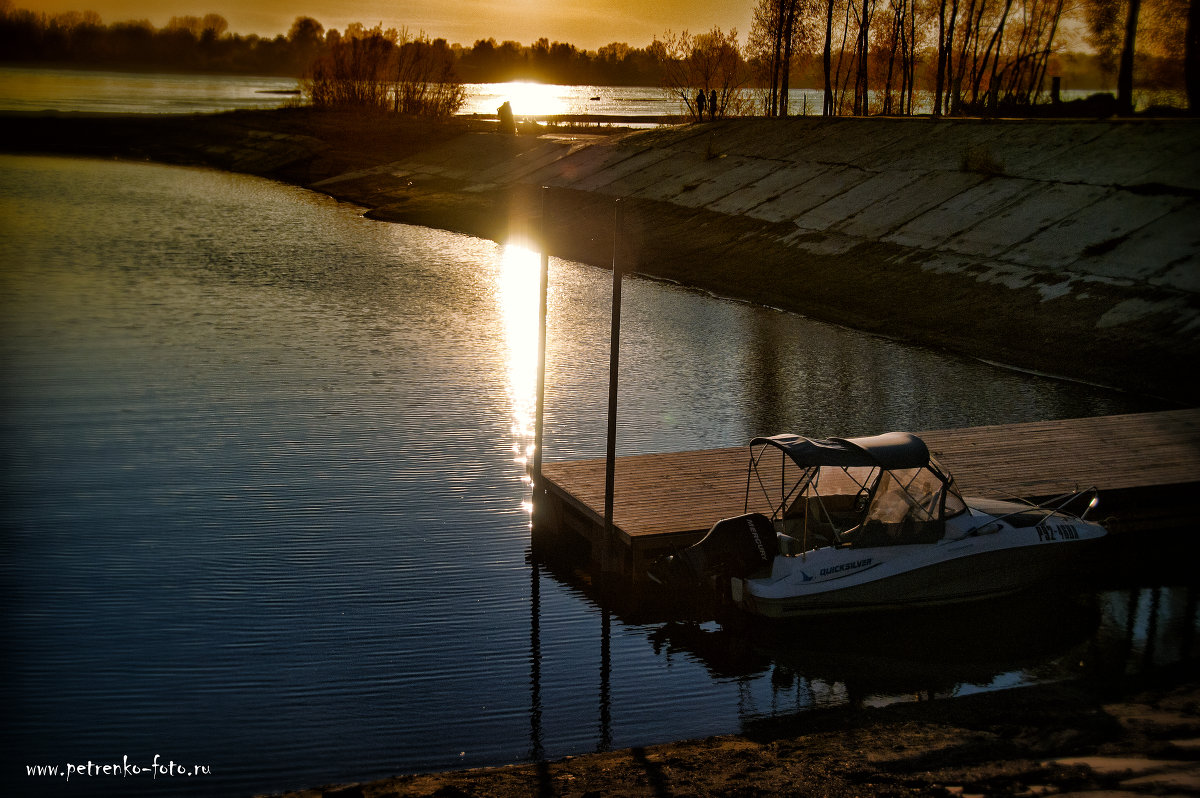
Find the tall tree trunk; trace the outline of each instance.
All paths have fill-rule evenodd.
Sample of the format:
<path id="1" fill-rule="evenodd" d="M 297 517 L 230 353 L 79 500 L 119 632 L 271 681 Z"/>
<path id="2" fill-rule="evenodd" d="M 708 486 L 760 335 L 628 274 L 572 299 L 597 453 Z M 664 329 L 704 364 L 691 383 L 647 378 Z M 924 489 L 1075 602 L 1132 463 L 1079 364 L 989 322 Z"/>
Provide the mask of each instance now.
<path id="1" fill-rule="evenodd" d="M 782 18 L 781 7 L 784 0 L 773 0 L 772 5 L 772 12 L 774 16 L 774 37 L 772 57 L 772 69 L 768 116 L 775 116 L 777 112 L 780 63 L 782 44 Z"/>
<path id="2" fill-rule="evenodd" d="M 869 17 L 869 0 L 863 0 L 861 15 L 859 21 L 860 25 L 857 43 L 858 57 L 855 81 L 854 114 L 864 116 L 869 114 L 867 89 L 868 77 Z"/>
<path id="3" fill-rule="evenodd" d="M 1058 0 L 1055 4 L 1049 32 L 1037 57 L 1037 62 L 1034 66 L 1034 76 L 1031 81 L 1030 88 L 1031 103 L 1040 93 L 1042 84 L 1044 80 L 1050 56 L 1053 51 L 1053 43 L 1065 4 L 1065 0 Z"/>
<path id="4" fill-rule="evenodd" d="M 1191 0 L 1186 27 L 1185 38 L 1185 79 L 1189 108 L 1193 114 L 1200 114 L 1200 0 Z"/>
<path id="5" fill-rule="evenodd" d="M 938 18 L 938 60 L 935 87 L 935 96 L 932 114 L 935 118 L 941 116 L 942 102 L 945 80 L 947 47 L 946 42 L 946 0 L 940 0 Z"/>
<path id="6" fill-rule="evenodd" d="M 1119 112 L 1123 114 L 1133 114 L 1133 74 L 1137 27 L 1141 0 L 1129 0 L 1128 10 L 1118 75 L 1118 93 L 1117 102 Z"/>
<path id="7" fill-rule="evenodd" d="M 952 0 L 950 8 L 950 15 L 946 27 L 944 79 L 949 82 L 953 76 L 954 59 L 953 61 L 955 35 L 957 24 L 959 5 L 959 0 Z M 947 85 L 943 85 L 944 111 L 949 111 L 953 103 L 952 89 Z"/>
<path id="8" fill-rule="evenodd" d="M 960 49 L 955 67 L 950 78 L 951 82 L 949 92 L 950 110 L 952 114 L 960 113 L 964 98 L 962 90 L 962 84 L 967 62 L 967 54 L 978 32 L 976 22 L 975 13 L 977 6 L 982 10 L 983 3 L 976 0 L 971 0 L 970 4 L 967 9 L 961 36 Z M 953 28 L 956 19 L 952 14 L 951 24 Z"/>
<path id="9" fill-rule="evenodd" d="M 783 55 L 781 65 L 781 77 L 779 97 L 779 115 L 783 117 L 789 114 L 789 86 L 790 68 L 794 35 L 795 18 L 798 4 L 797 0 L 783 0 L 786 4 L 786 13 L 784 17 L 785 23 L 783 27 Z"/>
<path id="10" fill-rule="evenodd" d="M 986 47 L 981 64 L 976 73 L 972 91 L 973 102 L 977 102 L 979 94 L 983 88 L 982 81 L 987 68 L 988 60 L 991 59 L 991 68 L 988 77 L 988 85 L 984 93 L 986 98 L 985 105 L 995 108 L 997 97 L 996 85 L 998 80 L 998 71 L 1000 60 L 1000 52 L 1003 41 L 1004 30 L 1012 4 L 1012 0 L 1006 0 L 1005 5 L 995 30 Z"/>
<path id="11" fill-rule="evenodd" d="M 893 23 L 892 34 L 889 48 L 888 65 L 884 85 L 884 95 L 882 113 L 886 115 L 891 114 L 893 110 L 893 95 L 892 91 L 894 70 L 896 59 L 897 49 L 902 46 L 903 26 L 902 7 L 893 6 Z"/>
<path id="12" fill-rule="evenodd" d="M 908 0 L 908 115 L 912 116 L 912 94 L 917 85 L 917 5 L 915 0 Z"/>
<path id="13" fill-rule="evenodd" d="M 832 44 L 832 24 L 834 8 L 834 0 L 827 0 L 827 9 L 826 30 L 823 57 L 824 80 L 823 115 L 828 116 L 833 115 L 832 64 L 831 54 Z M 1194 2 L 1200 2 L 1200 0 L 1194 0 Z"/>

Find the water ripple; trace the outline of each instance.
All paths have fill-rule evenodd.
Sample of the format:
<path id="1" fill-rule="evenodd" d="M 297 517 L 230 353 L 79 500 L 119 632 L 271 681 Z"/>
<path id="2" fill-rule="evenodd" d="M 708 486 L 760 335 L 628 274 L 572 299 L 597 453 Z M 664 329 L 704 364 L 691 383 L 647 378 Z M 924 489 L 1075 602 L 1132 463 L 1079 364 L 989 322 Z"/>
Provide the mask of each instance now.
<path id="1" fill-rule="evenodd" d="M 371 222 L 331 200 L 251 178 L 136 164 L 0 156 L 3 406 L 0 578 L 5 597 L 6 773 L 23 763 L 161 755 L 213 764 L 213 778 L 175 790 L 200 794 L 258 792 L 423 769 L 488 764 L 735 730 L 744 718 L 845 698 L 838 679 L 811 679 L 789 694 L 756 665 L 726 672 L 702 642 L 616 619 L 568 584 L 530 568 L 522 457 L 530 442 L 530 275 L 528 254 L 462 235 Z M 1121 397 L 1006 372 L 633 278 L 626 285 L 619 448 L 623 453 L 736 445 L 762 432 L 862 433 L 1129 410 Z M 604 451 L 609 277 L 601 271 L 554 260 L 551 280 L 546 453 L 549 460 L 601 455 Z M 122 794 L 129 784 L 95 781 L 88 792 Z"/>

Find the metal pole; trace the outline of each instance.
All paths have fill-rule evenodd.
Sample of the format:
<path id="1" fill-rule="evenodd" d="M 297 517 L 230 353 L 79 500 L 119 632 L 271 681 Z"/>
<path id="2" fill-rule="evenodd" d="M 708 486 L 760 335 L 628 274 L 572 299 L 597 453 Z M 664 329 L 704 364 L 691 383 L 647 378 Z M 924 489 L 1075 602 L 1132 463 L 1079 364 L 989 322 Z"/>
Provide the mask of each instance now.
<path id="1" fill-rule="evenodd" d="M 614 230 L 612 316 L 610 335 L 610 352 L 606 472 L 605 503 L 605 530 L 606 540 L 610 540 L 613 526 L 613 498 L 615 478 L 615 462 L 619 352 L 622 277 L 618 261 L 618 251 L 623 207 L 619 199 L 616 202 Z"/>
<path id="2" fill-rule="evenodd" d="M 540 484 L 542 459 L 546 357 L 548 270 L 549 261 L 545 201 L 547 187 L 543 186 L 541 193 L 540 240 L 541 250 L 541 260 L 539 294 L 538 370 L 537 377 L 533 462 L 531 474 L 536 486 Z"/>

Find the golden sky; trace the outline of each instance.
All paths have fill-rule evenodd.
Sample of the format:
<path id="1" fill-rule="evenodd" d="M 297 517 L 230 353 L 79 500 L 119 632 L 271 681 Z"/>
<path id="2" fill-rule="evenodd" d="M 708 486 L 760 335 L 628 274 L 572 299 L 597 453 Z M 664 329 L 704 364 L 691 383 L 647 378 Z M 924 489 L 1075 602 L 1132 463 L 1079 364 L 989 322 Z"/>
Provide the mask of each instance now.
<path id="1" fill-rule="evenodd" d="M 405 0 L 337 0 L 126 0 L 13 0 L 12 6 L 50 13 L 93 10 L 100 14 L 105 24 L 132 19 L 147 19 L 159 28 L 175 15 L 219 14 L 229 21 L 229 32 L 270 36 L 286 32 L 297 16 L 311 16 L 328 28 L 344 29 L 351 22 L 361 22 L 370 27 L 381 21 L 385 28 L 407 26 L 410 31 L 469 45 L 478 39 L 514 40 L 527 45 L 542 37 L 590 50 L 617 40 L 640 48 L 667 31 L 698 33 L 718 26 L 726 30 L 737 28 L 741 43 L 747 36 L 754 0 Z"/>

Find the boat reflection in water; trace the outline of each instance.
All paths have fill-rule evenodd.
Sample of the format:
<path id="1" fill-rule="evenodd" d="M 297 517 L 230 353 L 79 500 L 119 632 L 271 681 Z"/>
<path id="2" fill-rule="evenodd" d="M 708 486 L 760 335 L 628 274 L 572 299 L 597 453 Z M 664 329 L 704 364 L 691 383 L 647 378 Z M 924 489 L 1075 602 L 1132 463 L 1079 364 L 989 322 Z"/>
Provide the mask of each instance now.
<path id="1" fill-rule="evenodd" d="M 773 686 L 780 691 L 795 690 L 800 707 L 840 703 L 875 705 L 908 698 L 929 699 L 993 688 L 1075 677 L 1084 663 L 1079 654 L 1099 628 L 1101 615 L 1095 597 L 1028 593 L 1007 600 L 915 611 L 777 623 L 736 620 L 724 623 L 666 622 L 650 636 L 655 649 L 671 654 L 681 652 L 702 661 L 715 678 L 739 678 L 769 674 Z"/>
<path id="2" fill-rule="evenodd" d="M 611 716 L 611 618 L 646 630 L 647 642 L 668 667 L 681 658 L 700 663 L 714 682 L 736 682 L 743 695 L 735 719 L 743 726 L 758 720 L 835 707 L 876 707 L 906 701 L 922 701 L 1045 683 L 1071 681 L 1094 684 L 1148 674 L 1195 660 L 1198 619 L 1197 587 L 1177 573 L 1150 580 L 1147 569 L 1126 570 L 1128 577 L 1117 583 L 1109 574 L 1098 574 L 1067 584 L 1037 588 L 1003 598 L 934 608 L 808 619 L 767 620 L 743 614 L 684 613 L 627 590 L 604 588 L 583 571 L 555 560 L 533 558 L 532 636 L 534 719 L 540 716 L 537 664 L 540 660 L 538 582 L 543 571 L 602 608 L 599 718 L 603 727 Z M 540 750 L 540 723 L 533 726 L 534 750 Z M 599 739 L 611 739 L 611 731 L 601 728 Z"/>

